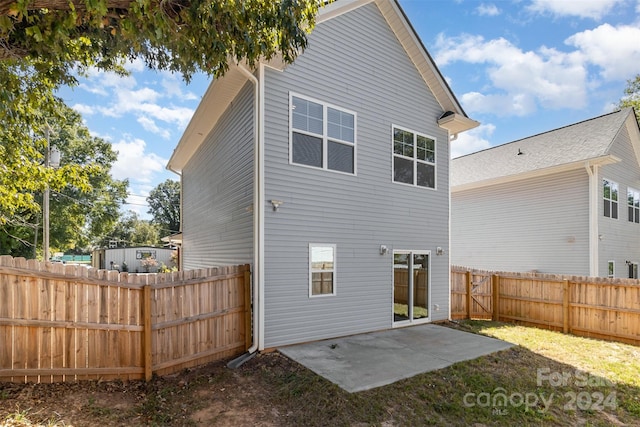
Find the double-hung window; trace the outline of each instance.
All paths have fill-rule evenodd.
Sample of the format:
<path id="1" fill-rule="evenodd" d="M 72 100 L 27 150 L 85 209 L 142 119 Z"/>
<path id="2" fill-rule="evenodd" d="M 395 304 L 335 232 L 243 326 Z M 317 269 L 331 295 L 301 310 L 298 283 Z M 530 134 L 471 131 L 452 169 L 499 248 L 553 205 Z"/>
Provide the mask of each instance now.
<path id="1" fill-rule="evenodd" d="M 396 127 L 393 127 L 393 181 L 395 182 L 434 189 L 436 182 L 436 140 L 430 137 L 408 130 Z"/>
<path id="2" fill-rule="evenodd" d="M 290 95 L 290 159 L 291 163 L 351 174 L 355 174 L 356 166 L 356 113 L 297 95 Z"/>
<path id="3" fill-rule="evenodd" d="M 628 188 L 628 222 L 640 223 L 640 192 L 632 188 Z"/>
<path id="4" fill-rule="evenodd" d="M 603 178 L 603 190 L 604 212 L 604 216 L 609 218 L 616 219 L 618 218 L 618 184 L 612 181 Z"/>

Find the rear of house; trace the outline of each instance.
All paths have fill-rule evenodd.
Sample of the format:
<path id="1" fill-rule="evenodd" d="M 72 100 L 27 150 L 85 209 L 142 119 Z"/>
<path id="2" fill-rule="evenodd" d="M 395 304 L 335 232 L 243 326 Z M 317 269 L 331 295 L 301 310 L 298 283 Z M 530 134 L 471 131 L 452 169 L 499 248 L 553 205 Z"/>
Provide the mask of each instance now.
<path id="1" fill-rule="evenodd" d="M 640 227 L 635 214 L 640 211 L 638 188 L 640 184 L 640 141 L 637 122 L 632 109 L 625 109 L 452 160 L 452 264 L 497 271 L 535 271 L 548 273 L 620 277 L 637 277 L 637 264 L 640 259 Z M 635 268 L 636 273 L 628 275 Z"/>
<path id="2" fill-rule="evenodd" d="M 183 189 L 183 268 L 188 269 L 221 264 L 252 263 L 254 279 L 254 315 L 260 349 L 449 318 L 449 136 L 478 125 L 466 116 L 394 0 L 373 1 L 339 1 L 322 10 L 307 49 L 292 65 L 262 64 L 253 72 L 238 64 L 210 87 L 168 166 L 181 173 Z M 192 150 L 185 149 L 202 134 Z M 207 116 L 215 125 L 206 129 Z"/>

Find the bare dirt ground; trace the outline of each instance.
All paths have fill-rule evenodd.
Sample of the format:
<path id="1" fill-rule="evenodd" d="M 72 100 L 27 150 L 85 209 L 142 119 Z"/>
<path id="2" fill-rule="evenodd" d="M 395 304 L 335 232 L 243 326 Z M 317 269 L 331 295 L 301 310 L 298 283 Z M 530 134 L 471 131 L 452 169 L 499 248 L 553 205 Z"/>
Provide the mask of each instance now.
<path id="1" fill-rule="evenodd" d="M 253 374 L 264 370 L 293 371 L 301 369 L 278 353 L 259 356 L 236 370 L 227 369 L 224 361 L 185 371 L 177 375 L 154 379 L 148 383 L 138 381 L 124 382 L 89 382 L 46 384 L 0 384 L 0 425 L 15 426 L 34 425 L 95 426 L 168 425 L 223 426 L 271 426 L 288 424 L 285 416 L 269 405 L 265 406 L 265 398 L 274 393 L 265 382 L 252 380 Z"/>

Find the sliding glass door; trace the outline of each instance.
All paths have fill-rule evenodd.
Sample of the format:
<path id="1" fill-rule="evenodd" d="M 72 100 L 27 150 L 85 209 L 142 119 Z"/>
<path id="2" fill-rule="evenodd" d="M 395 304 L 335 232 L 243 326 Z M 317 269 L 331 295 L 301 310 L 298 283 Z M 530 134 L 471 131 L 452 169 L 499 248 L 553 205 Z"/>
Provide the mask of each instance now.
<path id="1" fill-rule="evenodd" d="M 393 309 L 394 323 L 400 325 L 429 320 L 429 300 L 430 288 L 429 283 L 430 251 L 410 251 L 396 250 L 393 256 L 393 275 L 394 279 L 393 288 Z"/>

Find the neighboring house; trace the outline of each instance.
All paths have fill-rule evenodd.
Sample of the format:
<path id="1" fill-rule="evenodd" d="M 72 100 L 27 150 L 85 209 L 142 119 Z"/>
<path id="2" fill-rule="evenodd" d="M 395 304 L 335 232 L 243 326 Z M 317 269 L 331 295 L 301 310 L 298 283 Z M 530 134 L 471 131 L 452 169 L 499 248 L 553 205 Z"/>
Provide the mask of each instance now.
<path id="1" fill-rule="evenodd" d="M 609 277 L 637 278 L 640 259 L 640 133 L 633 109 L 628 108 L 565 127 L 457 158 L 452 160 L 451 251 L 452 264 L 490 270 L 513 271 L 528 271 Z"/>
<path id="2" fill-rule="evenodd" d="M 92 252 L 92 267 L 101 269 L 125 271 L 133 273 L 156 272 L 163 264 L 170 268 L 174 266 L 172 258 L 174 249 L 145 246 L 143 247 L 109 248 L 97 249 Z M 144 261 L 151 257 L 157 261 L 157 266 L 152 262 Z"/>
<path id="3" fill-rule="evenodd" d="M 251 263 L 253 275 L 254 345 L 249 351 L 449 318 L 449 140 L 459 133 L 479 124 L 467 117 L 395 0 L 361 1 L 339 0 L 321 10 L 307 50 L 289 67 L 277 61 L 259 63 L 254 71 L 234 64 L 223 77 L 211 83 L 167 166 L 182 177 L 182 268 L 191 269 L 229 264 Z"/>

